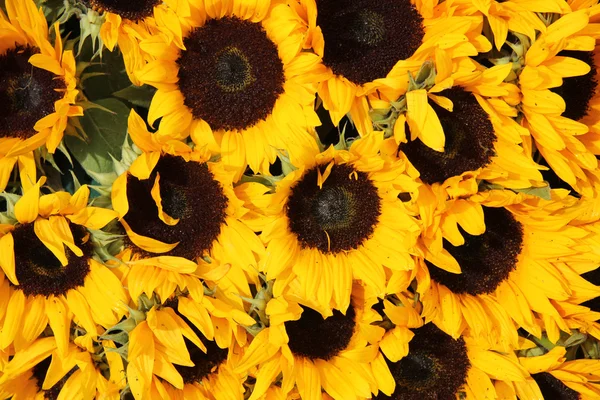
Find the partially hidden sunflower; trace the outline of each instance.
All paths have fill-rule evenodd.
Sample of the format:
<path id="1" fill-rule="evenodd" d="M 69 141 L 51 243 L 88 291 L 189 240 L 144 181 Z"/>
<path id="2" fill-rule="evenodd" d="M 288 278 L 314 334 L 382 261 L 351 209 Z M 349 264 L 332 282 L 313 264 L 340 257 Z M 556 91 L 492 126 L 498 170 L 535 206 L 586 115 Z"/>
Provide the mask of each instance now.
<path id="1" fill-rule="evenodd" d="M 331 307 L 344 310 L 348 307 L 353 279 L 361 280 L 382 296 L 388 289 L 388 275 L 413 269 L 413 261 L 410 255 L 420 230 L 415 218 L 398 198 L 400 194 L 418 193 L 418 185 L 405 172 L 406 164 L 401 160 L 387 162 L 377 153 L 383 142 L 382 133 L 376 133 L 354 141 L 349 150 L 337 150 L 332 147 L 312 158 L 310 163 L 298 164 L 297 168 L 276 184 L 275 191 L 262 197 L 262 211 L 265 215 L 261 236 L 266 245 L 266 256 L 261 260 L 260 267 L 269 280 L 276 279 L 276 292 L 292 281 L 296 280 L 296 294 L 300 297 L 317 299 L 313 307 L 317 308 L 325 315 Z M 395 287 L 392 292 L 402 290 Z"/>
<path id="2" fill-rule="evenodd" d="M 220 155 L 227 168 L 236 171 L 236 179 L 240 177 L 248 164 L 253 171 L 268 174 L 269 164 L 275 162 L 278 151 L 285 151 L 292 160 L 303 160 L 304 152 L 316 149 L 313 128 L 321 124 L 314 110 L 316 84 L 323 70 L 316 55 L 302 50 L 303 36 L 299 29 L 300 21 L 293 9 L 278 1 L 262 0 L 250 4 L 241 0 L 228 0 L 219 2 L 195 3 L 191 26 L 182 26 L 184 48 L 160 43 L 160 37 L 152 37 L 142 43 L 156 49 L 155 59 L 135 74 L 140 82 L 155 86 L 158 90 L 151 103 L 149 113 L 150 125 L 160 117 L 163 131 L 191 134 L 195 142 Z"/>
<path id="3" fill-rule="evenodd" d="M 244 399 L 243 383 L 246 377 L 233 371 L 244 353 L 243 349 L 248 336 L 242 325 L 254 325 L 254 319 L 244 312 L 226 307 L 223 303 L 212 303 L 218 307 L 206 308 L 210 303 L 205 302 L 201 303 L 192 297 L 180 296 L 168 300 L 164 304 L 153 307 L 146 315 L 146 320 L 138 324 L 129 334 L 129 345 L 127 373 L 130 388 L 135 400 L 150 398 L 175 398 L 183 392 L 186 398 L 213 400 Z"/>
<path id="4" fill-rule="evenodd" d="M 141 85 L 134 72 L 144 67 L 147 62 L 152 61 L 152 57 L 140 46 L 140 41 L 154 35 L 161 35 L 168 43 L 173 42 L 176 46 L 183 48 L 181 24 L 191 15 L 190 1 L 160 0 L 137 0 L 124 2 L 116 0 L 81 0 L 86 6 L 99 13 L 103 13 L 104 19 L 100 29 L 99 35 L 102 40 L 102 44 L 112 52 L 117 46 L 122 53 L 127 73 L 131 81 L 137 85 Z M 163 24 L 158 25 L 157 20 L 162 21 Z"/>
<path id="5" fill-rule="evenodd" d="M 497 50 L 500 50 L 505 43 L 510 31 L 527 36 L 530 40 L 534 40 L 539 32 L 545 32 L 546 26 L 542 20 L 538 17 L 537 13 L 551 13 L 560 14 L 572 11 L 564 0 L 535 1 L 525 0 L 526 1 L 496 0 L 481 2 L 474 2 L 470 0 L 460 0 L 444 4 L 445 9 L 450 13 L 457 16 L 465 15 L 470 16 L 483 14 L 486 18 L 493 37 L 493 42 Z"/>
<path id="6" fill-rule="evenodd" d="M 495 387 L 500 383 L 509 385 L 524 383 L 528 377 L 527 371 L 522 367 L 514 354 L 503 354 L 469 337 L 453 338 L 439 329 L 432 322 L 409 331 L 409 335 L 391 335 L 390 345 L 395 344 L 387 348 L 382 348 L 383 365 L 378 371 L 380 379 L 387 383 L 373 399 L 379 400 L 390 399 L 414 400 L 427 399 L 464 399 L 499 398 Z M 394 313 L 393 319 L 398 319 L 406 310 L 405 306 L 395 307 L 386 307 L 386 313 Z M 407 350 L 400 356 L 396 351 L 401 348 Z"/>
<path id="7" fill-rule="evenodd" d="M 86 334 L 78 339 L 78 344 L 90 349 L 99 332 L 98 325 L 108 328 L 116 324 L 127 311 L 128 298 L 118 277 L 111 270 L 94 259 L 94 249 L 89 230 L 99 230 L 118 215 L 113 211 L 96 207 L 88 207 L 89 189 L 84 185 L 73 195 L 62 191 L 40 197 L 40 186 L 46 178 L 42 178 L 14 205 L 14 224 L 0 225 L 0 266 L 2 270 L 2 310 L 0 320 L 0 348 L 5 349 L 12 345 L 18 350 L 25 348 L 37 338 L 49 326 L 54 334 L 58 351 L 63 356 L 68 351 L 70 326 L 72 321 L 85 330 Z"/>
<path id="8" fill-rule="evenodd" d="M 514 397 L 515 393 L 521 400 L 548 399 L 583 400 L 600 398 L 600 360 L 582 359 L 566 361 L 566 348 L 557 346 L 544 355 L 532 357 L 519 357 L 520 364 L 532 375 L 524 382 L 515 382 L 513 387 L 507 387 L 506 395 Z"/>
<path id="9" fill-rule="evenodd" d="M 322 390 L 337 400 L 367 398 L 378 389 L 381 378 L 372 365 L 378 354 L 377 342 L 381 339 L 385 329 L 371 324 L 382 318 L 370 307 L 377 300 L 371 296 L 364 297 L 365 290 L 362 285 L 355 283 L 352 289 L 351 302 L 345 313 L 335 310 L 325 317 L 318 311 L 307 305 L 315 302 L 284 294 L 273 298 L 266 304 L 267 326 L 254 337 L 236 368 L 238 372 L 243 374 L 250 370 L 256 381 L 250 400 L 262 399 L 272 384 L 281 388 L 281 395 L 287 399 L 295 386 L 301 399 L 316 400 L 323 398 Z"/>
<path id="10" fill-rule="evenodd" d="M 48 38 L 48 25 L 42 9 L 37 9 L 33 0 L 6 0 L 7 15 L 0 11 L 0 102 L 3 106 L 0 112 L 0 190 L 5 190 L 15 164 L 19 167 L 22 185 L 27 189 L 37 182 L 35 162 L 33 151 L 43 145 L 52 154 L 61 142 L 69 117 L 83 115 L 83 108 L 74 105 L 77 94 L 75 59 L 71 50 L 63 50 L 63 44 L 58 25 L 54 26 L 56 40 L 53 47 Z"/>
<path id="11" fill-rule="evenodd" d="M 95 346 L 96 352 L 89 353 L 70 343 L 67 355 L 60 355 L 56 347 L 56 343 L 52 337 L 44 337 L 36 340 L 28 347 L 16 352 L 11 360 L 3 370 L 3 375 L 0 379 L 0 396 L 4 398 L 41 400 L 46 399 L 75 399 L 90 400 L 98 398 L 115 400 L 119 398 L 120 391 L 124 389 L 126 383 L 124 364 L 120 354 L 115 351 L 115 344 L 109 341 L 105 341 Z"/>
<path id="12" fill-rule="evenodd" d="M 594 126 L 597 88 L 595 56 L 594 55 L 597 32 L 596 24 L 590 21 L 598 18 L 600 7 L 596 6 L 573 11 L 551 20 L 545 32 L 539 35 L 533 43 L 518 43 L 524 53 L 523 64 L 518 76 L 518 82 L 522 95 L 522 103 L 520 107 L 524 117 L 524 126 L 530 130 L 535 148 L 558 177 L 582 195 L 591 195 L 599 181 L 597 174 L 597 130 Z"/>
<path id="13" fill-rule="evenodd" d="M 365 134 L 373 130 L 369 114 L 371 100 L 395 101 L 408 85 L 408 72 L 415 73 L 426 60 L 435 59 L 437 64 L 451 65 L 453 59 L 468 56 L 474 56 L 491 48 L 489 41 L 481 35 L 483 20 L 482 16 L 466 17 L 456 17 L 438 13 L 434 7 L 438 1 L 428 0 L 418 1 L 404 0 L 400 1 L 394 0 L 373 2 L 368 0 L 311 0 L 299 2 L 303 5 L 304 28 L 306 35 L 306 46 L 311 48 L 320 56 L 328 72 L 327 78 L 320 83 L 318 93 L 323 105 L 330 113 L 333 122 L 336 126 L 342 117 L 349 112 L 359 132 Z"/>
<path id="14" fill-rule="evenodd" d="M 576 198 L 569 196 L 565 190 L 553 190 L 551 200 L 502 190 L 494 190 L 463 199 L 447 202 L 444 211 L 439 209 L 426 217 L 428 221 L 434 221 L 432 231 L 425 227 L 421 242 L 424 256 L 417 274 L 418 288 L 423 304 L 423 313 L 427 320 L 433 320 L 441 329 L 455 337 L 467 331 L 473 336 L 485 338 L 489 343 L 507 349 L 516 347 L 518 342 L 517 328 L 522 327 L 537 337 L 541 336 L 541 324 L 556 340 L 560 330 L 570 331 L 554 302 L 568 300 L 581 280 L 578 274 L 569 272 L 570 265 L 588 263 L 591 270 L 598 264 L 598 249 L 594 233 L 570 223 L 582 212 Z"/>
<path id="15" fill-rule="evenodd" d="M 244 219 L 253 217 L 254 212 L 245 207 L 246 190 L 253 191 L 258 184 L 245 184 L 234 187 L 234 173 L 226 171 L 222 163 L 209 161 L 209 154 L 200 150 L 194 151 L 187 145 L 159 131 L 153 134 L 149 132 L 143 119 L 132 111 L 129 117 L 129 134 L 142 153 L 114 183 L 112 190 L 112 203 L 127 234 L 126 247 L 131 251 L 127 257 L 132 268 L 127 276 L 130 281 L 139 277 L 139 281 L 133 282 L 136 296 L 142 289 L 149 292 L 145 277 L 151 269 L 159 274 L 159 269 L 171 271 L 160 279 L 170 289 L 162 294 L 164 299 L 176 286 L 175 282 L 182 283 L 185 278 L 178 274 L 189 274 L 207 277 L 212 273 L 212 281 L 228 272 L 221 282 L 229 281 L 235 292 L 245 296 L 250 296 L 248 281 L 258 281 L 258 257 L 264 253 L 264 245 Z M 190 289 L 198 284 L 192 277 L 188 282 Z"/>
<path id="16" fill-rule="evenodd" d="M 518 113 L 514 105 L 519 104 L 518 87 L 503 82 L 511 71 L 511 66 L 507 64 L 486 69 L 469 58 L 456 62 L 456 71 L 440 71 L 428 63 L 423 66 L 409 90 L 398 99 L 392 109 L 384 109 L 373 114 L 375 126 L 387 127 L 393 137 L 387 140 L 383 151 L 393 157 L 399 157 L 410 162 L 409 173 L 430 185 L 440 186 L 446 190 L 440 190 L 441 198 L 463 196 L 476 193 L 478 182 L 484 180 L 492 184 L 515 188 L 525 188 L 544 185 L 540 167 L 533 160 L 526 147 L 522 146 L 523 138 L 529 135 L 528 131 L 513 120 Z M 433 78 L 443 78 L 439 83 L 434 83 Z"/>

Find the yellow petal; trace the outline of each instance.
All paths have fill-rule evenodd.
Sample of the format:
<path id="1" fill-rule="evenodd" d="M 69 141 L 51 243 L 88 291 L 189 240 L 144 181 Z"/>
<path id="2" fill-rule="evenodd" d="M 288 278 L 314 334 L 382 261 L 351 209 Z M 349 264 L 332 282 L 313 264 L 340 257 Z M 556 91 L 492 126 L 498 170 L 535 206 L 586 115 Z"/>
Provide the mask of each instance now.
<path id="1" fill-rule="evenodd" d="M 40 186 L 44 184 L 47 178 L 41 177 L 35 185 L 31 187 L 15 205 L 15 215 L 18 221 L 23 224 L 35 221 L 38 216 L 39 206 L 39 196 Z"/>
<path id="2" fill-rule="evenodd" d="M 11 282 L 15 285 L 19 284 L 16 277 L 15 266 L 14 243 L 14 239 L 11 233 L 8 233 L 0 238 L 0 267 Z"/>
<path id="3" fill-rule="evenodd" d="M 124 219 L 122 219 L 121 223 L 126 231 L 127 234 L 131 241 L 137 246 L 146 251 L 154 253 L 166 253 L 174 249 L 179 243 L 169 244 L 162 242 L 158 240 L 139 235 L 132 231 L 130 227 Z"/>
<path id="4" fill-rule="evenodd" d="M 16 335 L 19 331 L 22 323 L 22 318 L 25 305 L 25 294 L 20 290 L 15 290 L 12 294 L 7 308 L 6 315 L 0 330 L 0 349 L 6 349 L 14 340 Z"/>
<path id="5" fill-rule="evenodd" d="M 129 262 L 128 265 L 141 265 L 154 266 L 168 270 L 177 272 L 190 274 L 195 272 L 197 267 L 196 263 L 190 260 L 186 259 L 182 257 L 170 256 L 158 256 Z"/>
<path id="6" fill-rule="evenodd" d="M 151 190 L 151 195 L 154 200 L 156 205 L 158 209 L 158 215 L 161 220 L 166 224 L 170 226 L 176 225 L 179 221 L 179 219 L 169 216 L 164 210 L 162 205 L 162 201 L 160 193 L 160 175 L 157 171 L 155 181 Z"/>
<path id="7" fill-rule="evenodd" d="M 69 341 L 71 318 L 70 311 L 66 308 L 64 302 L 58 297 L 52 296 L 46 300 L 46 311 L 48 316 L 49 324 L 53 332 L 56 339 L 58 352 L 63 357 L 67 352 Z"/>
<path id="8" fill-rule="evenodd" d="M 127 214 L 129 207 L 127 196 L 127 181 L 128 175 L 127 173 L 123 173 L 114 181 L 111 192 L 111 200 L 113 208 L 118 214 L 119 218 L 123 218 Z"/>
<path id="9" fill-rule="evenodd" d="M 37 219 L 34 224 L 34 231 L 39 240 L 53 253 L 63 266 L 67 265 L 68 261 L 63 243 L 61 239 L 54 230 L 50 221 L 45 219 Z"/>
<path id="10" fill-rule="evenodd" d="M 32 368 L 48 357 L 56 347 L 56 343 L 54 337 L 46 337 L 35 342 L 30 346 L 22 351 L 16 353 L 14 357 L 6 366 L 3 377 L 0 380 L 0 384 L 6 379 L 17 375 L 23 373 Z"/>
<path id="11" fill-rule="evenodd" d="M 154 340 L 152 332 L 148 326 L 148 323 L 144 321 L 139 324 L 130 334 L 128 354 L 129 363 L 127 367 L 127 375 L 132 394 L 136 400 L 143 400 L 149 398 L 148 393 L 152 379 L 152 374 L 155 356 L 155 349 Z"/>

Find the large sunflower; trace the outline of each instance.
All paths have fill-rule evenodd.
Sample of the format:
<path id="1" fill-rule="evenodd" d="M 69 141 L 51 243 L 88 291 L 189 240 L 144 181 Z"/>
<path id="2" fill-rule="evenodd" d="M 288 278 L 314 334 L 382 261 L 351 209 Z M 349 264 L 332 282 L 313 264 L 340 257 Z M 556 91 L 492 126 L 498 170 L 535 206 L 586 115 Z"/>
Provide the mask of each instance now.
<path id="1" fill-rule="evenodd" d="M 298 17 L 290 7 L 277 1 L 263 0 L 251 3 L 240 0 L 228 0 L 213 3 L 198 3 L 190 27 L 182 26 L 184 50 L 174 44 L 157 46 L 156 60 L 150 63 L 136 74 L 140 82 L 150 84 L 158 89 L 150 107 L 149 121 L 152 125 L 161 116 L 161 129 L 167 132 L 190 133 L 198 144 L 207 147 L 212 153 L 219 153 L 228 169 L 235 170 L 238 178 L 248 165 L 256 172 L 268 173 L 269 164 L 275 161 L 278 150 L 285 150 L 293 160 L 301 160 L 305 151 L 316 149 L 316 142 L 309 131 L 320 123 L 314 109 L 316 84 L 322 71 L 316 54 L 301 51 L 303 37 L 299 29 Z M 150 41 L 154 47 L 161 37 L 151 37 Z"/>
<path id="2" fill-rule="evenodd" d="M 439 190 L 442 198 L 476 194 L 478 181 L 485 180 L 493 184 L 514 188 L 528 188 L 532 186 L 543 186 L 540 169 L 521 145 L 523 137 L 530 133 L 512 119 L 519 113 L 512 105 L 519 103 L 518 89 L 515 85 L 504 83 L 504 79 L 511 73 L 511 66 L 507 64 L 486 69 L 468 57 L 458 62 L 456 72 L 439 70 L 429 63 L 424 65 L 407 92 L 396 101 L 391 109 L 378 110 L 373 113 L 375 126 L 381 126 L 392 136 L 385 145 L 384 152 L 411 162 L 410 174 Z M 436 84 L 434 78 L 442 81 Z"/>
<path id="3" fill-rule="evenodd" d="M 256 381 L 250 400 L 260 399 L 268 390 L 271 384 L 277 381 L 282 393 L 285 399 L 295 384 L 301 398 L 305 400 L 317 400 L 323 398 L 322 390 L 337 400 L 343 400 L 370 397 L 373 392 L 377 391 L 380 380 L 373 370 L 372 365 L 378 354 L 377 344 L 385 329 L 371 325 L 382 318 L 371 308 L 374 297 L 364 297 L 365 290 L 360 284 L 354 284 L 351 303 L 344 314 L 335 309 L 325 318 L 316 310 L 310 307 L 315 302 L 309 299 L 305 300 L 286 294 L 272 298 L 266 305 L 267 327 L 255 336 L 235 370 L 242 374 L 246 373 L 255 366 L 259 366 L 254 374 Z"/>
<path id="4" fill-rule="evenodd" d="M 376 133 L 354 141 L 349 150 L 336 150 L 332 147 L 312 158 L 311 162 L 297 165 L 297 169 L 278 182 L 274 194 L 263 195 L 263 209 L 266 216 L 261 236 L 267 247 L 266 256 L 261 262 L 260 269 L 266 273 L 268 279 L 276 279 L 276 290 L 296 278 L 298 294 L 301 298 L 315 298 L 315 306 L 325 315 L 330 307 L 346 310 L 353 279 L 361 280 L 381 296 L 387 291 L 386 266 L 390 273 L 414 269 L 410 255 L 420 230 L 416 221 L 408 212 L 398 196 L 416 194 L 417 184 L 405 174 L 405 163 L 401 161 L 386 162 L 377 153 L 383 142 L 382 134 Z"/>
<path id="5" fill-rule="evenodd" d="M 41 7 L 38 11 L 33 0 L 6 0 L 7 17 L 0 9 L 0 102 L 2 106 L 0 112 L 0 191 L 5 189 L 15 165 L 18 164 L 21 176 L 21 181 L 26 189 L 36 183 L 36 169 L 33 151 L 44 144 L 49 152 L 53 153 L 61 142 L 69 117 L 83 115 L 82 107 L 74 106 L 76 94 L 75 61 L 72 51 L 63 51 L 63 45 L 58 26 L 54 26 L 56 40 L 53 48 L 48 38 L 48 26 Z"/>
<path id="6" fill-rule="evenodd" d="M 417 273 L 418 290 L 422 295 L 425 317 L 456 338 L 467 329 L 473 336 L 485 338 L 491 344 L 498 344 L 505 348 L 516 347 L 518 340 L 516 329 L 521 326 L 537 337 L 541 336 L 541 329 L 537 321 L 541 320 L 547 329 L 554 325 L 567 332 L 567 326 L 554 302 L 567 300 L 580 280 L 579 275 L 563 272 L 563 266 L 585 262 L 595 266 L 600 261 L 594 234 L 570 223 L 582 212 L 576 199 L 567 195 L 565 190 L 552 191 L 552 201 L 532 196 L 494 190 L 476 195 L 470 198 L 451 201 L 425 217 L 435 223 L 424 230 L 429 234 L 421 242 L 425 257 Z M 559 330 L 551 329 L 548 334 L 557 335 Z M 582 260 L 581 254 L 587 254 Z"/>
<path id="7" fill-rule="evenodd" d="M 115 211 L 87 206 L 90 190 L 84 185 L 72 196 L 64 191 L 39 197 L 40 185 L 44 182 L 42 177 L 14 206 L 15 225 L 0 225 L 0 266 L 2 270 L 2 311 L 0 319 L 0 348 L 7 349 L 12 343 L 17 350 L 28 347 L 49 325 L 54 335 L 59 353 L 64 356 L 68 350 L 70 326 L 72 321 L 85 330 L 86 334 L 78 343 L 88 348 L 99 333 L 97 324 L 105 328 L 113 326 L 127 311 L 127 296 L 117 276 L 109 269 L 93 258 L 93 245 L 87 228 L 98 230 L 116 217 Z"/>
<path id="8" fill-rule="evenodd" d="M 408 85 L 408 73 L 417 71 L 425 60 L 434 59 L 439 63 L 451 64 L 453 58 L 476 55 L 489 50 L 492 45 L 481 34 L 484 19 L 480 16 L 468 17 L 457 17 L 436 13 L 434 0 L 415 1 L 403 0 L 372 1 L 368 0 L 311 0 L 299 2 L 304 5 L 304 29 L 306 33 L 306 46 L 312 48 L 320 56 L 328 72 L 327 78 L 320 83 L 318 93 L 336 126 L 345 114 L 349 112 L 361 135 L 373 130 L 369 114 L 371 100 L 395 101 Z"/>
<path id="9" fill-rule="evenodd" d="M 600 399 L 600 364 L 600 360 L 581 359 L 570 361 L 565 360 L 566 349 L 560 346 L 556 346 L 546 354 L 534 357 L 520 357 L 519 360 L 521 364 L 532 376 L 524 382 L 515 382 L 513 387 L 505 394 L 513 396 L 517 395 L 522 400 L 553 399 Z"/>
<path id="10" fill-rule="evenodd" d="M 125 372 L 123 360 L 116 350 L 114 343 L 105 341 L 95 346 L 95 352 L 90 353 L 82 350 L 71 343 L 66 356 L 59 353 L 56 347 L 56 343 L 52 337 L 39 338 L 26 348 L 16 352 L 11 360 L 6 365 L 3 370 L 3 375 L 0 379 L 0 394 L 1 398 L 26 399 L 74 399 L 91 400 L 96 398 L 111 399 L 118 399 L 120 392 L 125 386 Z"/>
<path id="11" fill-rule="evenodd" d="M 189 1 L 164 0 L 136 0 L 132 1 L 106 0 L 82 0 L 84 4 L 99 13 L 104 13 L 104 19 L 99 33 L 102 40 L 102 44 L 112 51 L 118 46 L 122 53 L 127 73 L 131 81 L 137 85 L 141 84 L 133 73 L 142 68 L 147 62 L 152 61 L 152 57 L 139 45 L 140 41 L 148 38 L 152 35 L 162 35 L 167 44 L 173 42 L 178 48 L 183 48 L 181 24 L 185 24 L 185 20 L 191 16 L 191 10 Z M 157 20 L 165 22 L 158 25 Z"/>
<path id="12" fill-rule="evenodd" d="M 186 393 L 186 398 L 223 400 L 228 399 L 242 400 L 244 391 L 243 386 L 244 376 L 233 372 L 236 364 L 243 355 L 243 347 L 246 343 L 247 333 L 240 324 L 253 325 L 255 320 L 242 311 L 229 308 L 222 303 L 213 303 L 213 308 L 206 308 L 210 303 L 197 301 L 185 296 L 170 299 L 162 305 L 153 306 L 146 316 L 146 320 L 138 324 L 129 334 L 129 345 L 127 375 L 132 394 L 136 400 L 150 398 L 170 398 L 177 397 L 175 393 Z"/>
<path id="13" fill-rule="evenodd" d="M 596 88 L 597 84 L 593 51 L 595 47 L 595 24 L 590 23 L 590 17 L 600 13 L 600 7 L 592 7 L 579 10 L 562 15 L 549 25 L 546 31 L 540 35 L 531 43 L 517 43 L 525 53 L 521 68 L 518 73 L 518 83 L 522 93 L 521 109 L 524 116 L 524 126 L 530 130 L 535 147 L 546 162 L 560 178 L 581 194 L 590 195 L 599 181 L 596 170 L 599 165 L 596 158 L 597 148 L 593 143 L 598 138 L 593 127 Z M 585 135 L 591 130 L 591 134 Z"/>
<path id="14" fill-rule="evenodd" d="M 160 132 L 151 135 L 142 119 L 132 110 L 129 119 L 129 132 L 134 142 L 143 152 L 113 184 L 112 193 L 112 202 L 127 233 L 129 246 L 138 256 L 131 260 L 132 269 L 129 278 L 139 277 L 140 281 L 134 283 L 138 289 L 146 285 L 147 265 L 179 273 L 202 275 L 208 274 L 219 275 L 219 266 L 230 268 L 226 279 L 236 288 L 235 292 L 250 297 L 248 280 L 258 282 L 257 268 L 259 255 L 264 254 L 264 247 L 257 235 L 246 223 L 246 218 L 252 218 L 254 212 L 246 208 L 244 198 L 260 184 L 246 184 L 233 188 L 233 172 L 227 172 L 221 162 L 210 162 L 207 152 L 194 151 L 182 142 L 162 133 L 162 123 Z M 174 281 L 167 284 L 173 289 Z"/>

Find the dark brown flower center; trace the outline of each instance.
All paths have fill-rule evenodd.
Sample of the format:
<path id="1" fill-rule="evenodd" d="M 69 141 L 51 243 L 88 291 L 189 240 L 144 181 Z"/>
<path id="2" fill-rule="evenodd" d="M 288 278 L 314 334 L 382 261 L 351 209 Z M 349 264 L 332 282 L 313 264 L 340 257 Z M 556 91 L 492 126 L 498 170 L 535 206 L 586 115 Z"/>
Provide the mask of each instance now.
<path id="1" fill-rule="evenodd" d="M 582 51 L 560 51 L 557 56 L 569 57 L 577 59 L 586 63 L 591 67 L 591 71 L 584 75 L 575 77 L 563 78 L 563 84 L 556 88 L 550 90 L 560 95 L 564 100 L 566 105 L 566 109 L 562 116 L 575 120 L 579 120 L 586 116 L 590 110 L 590 102 L 596 93 L 598 85 L 596 74 L 596 66 L 594 60 L 594 53 Z"/>
<path id="2" fill-rule="evenodd" d="M 444 239 L 444 247 L 458 262 L 462 270 L 462 274 L 454 274 L 437 267 L 428 261 L 426 261 L 432 280 L 447 286 L 453 293 L 475 295 L 493 292 L 509 275 L 516 267 L 523 240 L 523 231 L 522 226 L 509 211 L 503 208 L 484 207 L 484 214 L 486 230 L 482 235 L 474 236 L 467 233 L 459 227 L 461 232 L 465 239 L 464 245 L 455 247 Z"/>
<path id="3" fill-rule="evenodd" d="M 409 354 L 397 362 L 386 361 L 397 384 L 394 392 L 390 397 L 382 393 L 373 398 L 379 400 L 387 399 L 400 400 L 454 400 L 459 389 L 465 384 L 470 365 L 465 344 L 462 338 L 455 340 L 431 323 L 421 328 L 414 330 L 415 335 L 409 344 Z"/>
<path id="4" fill-rule="evenodd" d="M 446 143 L 444 152 L 438 152 L 425 145 L 420 139 L 400 144 L 399 151 L 403 152 L 419 172 L 422 180 L 427 184 L 440 183 L 451 177 L 460 175 L 465 172 L 477 170 L 489 164 L 494 153 L 494 144 L 496 136 L 488 115 L 479 104 L 472 94 L 459 87 L 455 87 L 440 92 L 439 95 L 447 97 L 454 103 L 453 112 L 448 111 L 430 100 L 429 103 L 435 111 L 439 118 L 445 135 Z"/>
<path id="5" fill-rule="evenodd" d="M 276 101 L 283 92 L 284 77 L 283 64 L 279 57 L 277 47 L 268 37 L 261 24 L 239 19 L 234 17 L 208 20 L 205 25 L 194 30 L 183 40 L 187 50 L 182 50 L 177 63 L 179 67 L 179 87 L 185 98 L 184 102 L 196 119 L 204 119 L 213 129 L 236 130 L 244 130 L 267 118 L 271 113 Z"/>
<path id="6" fill-rule="evenodd" d="M 561 400 L 577 400 L 581 399 L 581 395 L 574 390 L 568 387 L 562 382 L 549 373 L 543 372 L 545 373 L 534 374 L 530 376 L 535 380 L 539 387 L 544 399 Z"/>
<path id="7" fill-rule="evenodd" d="M 285 322 L 285 326 L 289 339 L 289 344 L 290 350 L 297 356 L 311 359 L 321 359 L 328 360 L 347 348 L 353 335 L 355 327 L 355 310 L 351 305 L 344 316 L 339 310 L 334 310 L 332 316 L 324 319 L 320 313 L 310 308 L 302 306 L 303 312 L 299 320 Z"/>
<path id="8" fill-rule="evenodd" d="M 123 18 L 134 21 L 138 21 L 153 15 L 153 8 L 163 2 L 160 0 L 83 0 L 88 3 L 88 6 L 100 12 L 104 11 L 119 15 Z"/>
<path id="9" fill-rule="evenodd" d="M 165 255 L 184 257 L 193 260 L 209 251 L 220 233 L 222 226 L 225 222 L 228 200 L 221 185 L 210 171 L 206 163 L 188 162 L 179 156 L 163 155 L 148 180 L 140 180 L 130 175 L 127 184 L 127 195 L 130 207 L 124 218 L 135 233 L 168 243 L 179 243 L 179 245 Z M 160 176 L 159 183 L 163 209 L 166 214 L 180 221 L 174 226 L 167 225 L 158 216 L 158 209 L 151 193 L 158 172 Z"/>
<path id="10" fill-rule="evenodd" d="M 46 70 L 35 67 L 28 62 L 29 57 L 40 52 L 36 49 L 28 46 L 24 47 L 19 46 L 9 50 L 0 57 L 0 110 L 0 137 L 18 137 L 24 139 L 31 137 L 36 133 L 34 126 L 37 121 L 55 111 L 54 103 L 64 97 L 62 92 L 66 87 L 63 79 Z"/>
<path id="11" fill-rule="evenodd" d="M 423 18 L 409 0 L 317 0 L 318 13 L 317 22 L 323 33 L 325 45 L 323 62 L 337 74 L 345 77 L 356 84 L 363 84 L 386 76 L 398 61 L 410 58 L 421 44 L 424 36 Z"/>
<path id="12" fill-rule="evenodd" d="M 320 189 L 318 185 L 318 168 L 324 173 L 326 166 L 320 165 L 308 171 L 292 189 L 287 206 L 287 215 L 289 219 L 290 229 L 297 237 L 303 247 L 315 248 L 324 253 L 334 253 L 357 248 L 372 235 L 381 212 L 381 201 L 376 188 L 366 173 L 357 171 L 349 165 L 334 165 L 329 176 Z"/>
<path id="13" fill-rule="evenodd" d="M 89 238 L 89 234 L 86 229 L 78 225 L 70 224 L 75 244 L 82 250 L 84 256 L 78 257 L 69 249 L 65 247 L 68 264 L 63 266 L 50 250 L 39 240 L 34 231 L 34 224 L 30 223 L 17 226 L 12 232 L 14 242 L 15 264 L 15 273 L 20 285 L 13 287 L 23 291 L 25 295 L 31 296 L 40 295 L 44 296 L 55 295 L 64 295 L 70 290 L 82 286 L 90 270 L 89 264 L 93 251 L 93 246 Z"/>

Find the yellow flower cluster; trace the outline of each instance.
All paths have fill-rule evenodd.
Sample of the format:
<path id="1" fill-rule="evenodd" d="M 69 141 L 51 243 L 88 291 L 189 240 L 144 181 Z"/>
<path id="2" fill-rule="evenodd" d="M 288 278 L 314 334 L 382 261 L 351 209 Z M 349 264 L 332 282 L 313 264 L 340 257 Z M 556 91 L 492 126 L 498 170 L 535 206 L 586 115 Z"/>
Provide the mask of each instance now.
<path id="1" fill-rule="evenodd" d="M 6 0 L 0 12 L 0 399 L 349 400 L 540 400 L 600 399 L 600 47 L 600 4 L 595 0 L 67 0 Z M 98 54 L 110 60 L 113 76 L 96 72 L 109 87 L 122 77 L 131 82 L 130 90 L 117 92 L 129 110 L 122 128 L 101 129 L 114 112 L 90 101 L 84 70 L 102 62 Z M 108 171 L 91 169 L 86 157 L 123 137 L 122 154 L 103 154 L 114 160 Z M 94 133 L 85 121 L 95 109 L 106 113 Z M 63 136 L 79 133 L 91 146 L 84 152 Z M 131 96 L 139 90 L 153 93 L 147 104 Z"/>

